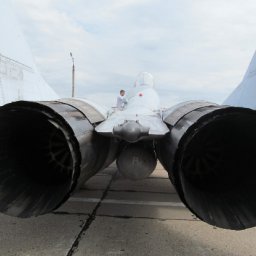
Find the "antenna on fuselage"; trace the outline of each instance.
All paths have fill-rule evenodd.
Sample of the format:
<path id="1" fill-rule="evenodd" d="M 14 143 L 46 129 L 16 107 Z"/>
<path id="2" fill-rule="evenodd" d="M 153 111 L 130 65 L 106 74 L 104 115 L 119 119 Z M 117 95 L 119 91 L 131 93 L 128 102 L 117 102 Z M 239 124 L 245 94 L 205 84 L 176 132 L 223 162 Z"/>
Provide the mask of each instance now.
<path id="1" fill-rule="evenodd" d="M 75 69 L 74 58 L 72 52 L 70 52 L 70 54 L 72 61 L 73 65 L 72 66 L 72 97 L 76 96 L 75 95 Z"/>

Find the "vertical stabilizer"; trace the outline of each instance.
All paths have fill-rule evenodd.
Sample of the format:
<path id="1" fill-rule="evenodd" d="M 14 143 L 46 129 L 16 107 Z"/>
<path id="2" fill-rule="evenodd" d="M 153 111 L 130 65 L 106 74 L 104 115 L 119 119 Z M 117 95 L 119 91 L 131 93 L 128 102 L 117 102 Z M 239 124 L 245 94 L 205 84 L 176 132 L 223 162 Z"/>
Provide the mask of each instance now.
<path id="1" fill-rule="evenodd" d="M 255 53 L 248 68 L 246 73 L 242 81 L 239 85 L 231 94 L 225 101 L 224 104 L 235 106 L 253 108 L 251 109 L 256 109 L 256 51 Z"/>
<path id="2" fill-rule="evenodd" d="M 24 38 L 18 23 L 12 10 L 11 5 L 8 0 L 0 0 L 1 11 L 0 20 L 0 31 L 1 35 L 0 44 L 0 105 L 13 101 L 20 100 L 49 100 L 58 99 L 57 94 L 52 89 L 44 80 L 40 75 L 36 67 L 30 50 Z"/>

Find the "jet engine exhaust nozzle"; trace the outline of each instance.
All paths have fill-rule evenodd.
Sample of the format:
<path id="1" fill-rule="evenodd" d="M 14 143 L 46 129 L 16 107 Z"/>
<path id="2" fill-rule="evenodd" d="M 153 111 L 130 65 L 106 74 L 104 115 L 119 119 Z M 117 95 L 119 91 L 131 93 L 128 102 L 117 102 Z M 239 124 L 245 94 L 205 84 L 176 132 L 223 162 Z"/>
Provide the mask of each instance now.
<path id="1" fill-rule="evenodd" d="M 91 123 L 87 119 L 85 114 L 70 105 L 56 101 L 52 102 L 29 102 L 21 101 L 8 104 L 0 108 L 0 212 L 12 216 L 25 218 L 45 214 L 54 210 L 67 200 L 74 189 L 82 184 L 105 165 L 106 161 L 110 160 L 109 153 L 115 151 L 110 149 L 111 144 L 109 139 L 94 133 L 94 129 Z"/>
<path id="2" fill-rule="evenodd" d="M 256 111 L 250 109 L 217 105 L 196 108 L 188 111 L 188 107 L 184 107 L 173 115 L 171 113 L 169 120 L 173 120 L 178 116 L 177 121 L 170 127 L 170 132 L 157 146 L 158 156 L 169 175 L 183 203 L 198 217 L 202 220 L 212 225 L 228 229 L 239 230 L 255 226 L 256 222 L 256 161 L 255 157 L 256 153 Z M 182 110 L 186 109 L 187 112 L 182 114 Z"/>

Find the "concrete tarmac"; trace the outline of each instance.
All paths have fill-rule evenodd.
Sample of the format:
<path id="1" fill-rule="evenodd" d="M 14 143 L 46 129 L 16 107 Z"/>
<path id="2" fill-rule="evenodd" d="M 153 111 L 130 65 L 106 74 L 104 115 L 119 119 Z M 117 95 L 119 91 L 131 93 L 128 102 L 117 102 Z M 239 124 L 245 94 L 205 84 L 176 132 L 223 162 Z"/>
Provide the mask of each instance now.
<path id="1" fill-rule="evenodd" d="M 115 165 L 109 167 L 92 178 L 60 208 L 53 213 L 40 217 L 28 219 L 21 219 L 0 215 L 0 256 L 82 256 L 86 255 L 90 256 L 107 255 L 113 256 L 118 255 L 171 255 L 175 256 L 184 255 L 194 256 L 205 255 L 221 255 L 225 256 L 236 255 L 256 255 L 256 227 L 242 231 L 230 231 L 213 227 L 200 221 L 188 211 L 180 201 L 163 168 L 158 164 L 157 168 L 149 178 L 141 181 L 128 181 L 118 175 Z"/>

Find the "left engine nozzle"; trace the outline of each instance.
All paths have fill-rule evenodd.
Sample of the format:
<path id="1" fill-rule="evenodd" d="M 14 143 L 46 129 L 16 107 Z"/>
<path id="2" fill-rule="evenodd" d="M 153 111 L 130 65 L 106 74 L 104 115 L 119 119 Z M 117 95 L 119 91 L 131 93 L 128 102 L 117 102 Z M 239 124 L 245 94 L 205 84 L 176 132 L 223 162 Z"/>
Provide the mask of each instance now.
<path id="1" fill-rule="evenodd" d="M 93 125 L 86 116 L 86 113 L 69 104 L 57 101 L 47 102 L 35 102 L 20 101 L 8 104 L 0 108 L 0 212 L 13 216 L 26 218 L 27 217 L 36 216 L 50 212 L 57 208 L 69 198 L 71 192 L 98 171 L 114 160 L 114 147 L 110 138 L 106 138 L 95 133 Z"/>

